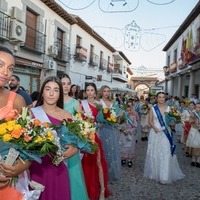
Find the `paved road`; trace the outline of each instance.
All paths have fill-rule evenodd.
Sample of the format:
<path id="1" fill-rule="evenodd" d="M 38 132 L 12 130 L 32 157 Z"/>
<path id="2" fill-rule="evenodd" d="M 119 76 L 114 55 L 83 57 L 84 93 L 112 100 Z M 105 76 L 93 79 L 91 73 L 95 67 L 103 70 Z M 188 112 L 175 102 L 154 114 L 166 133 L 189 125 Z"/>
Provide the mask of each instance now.
<path id="1" fill-rule="evenodd" d="M 122 175 L 120 180 L 110 184 L 110 189 L 113 195 L 109 197 L 108 200 L 200 200 L 200 168 L 190 166 L 191 158 L 185 157 L 183 153 L 182 146 L 181 144 L 176 144 L 177 146 L 176 152 L 179 163 L 181 168 L 186 175 L 184 179 L 180 181 L 173 184 L 165 185 L 158 183 L 154 181 L 143 178 L 143 173 L 144 163 L 147 145 L 147 142 L 138 141 L 137 146 L 137 155 L 135 159 L 132 168 L 128 168 L 127 166 L 122 166 Z"/>

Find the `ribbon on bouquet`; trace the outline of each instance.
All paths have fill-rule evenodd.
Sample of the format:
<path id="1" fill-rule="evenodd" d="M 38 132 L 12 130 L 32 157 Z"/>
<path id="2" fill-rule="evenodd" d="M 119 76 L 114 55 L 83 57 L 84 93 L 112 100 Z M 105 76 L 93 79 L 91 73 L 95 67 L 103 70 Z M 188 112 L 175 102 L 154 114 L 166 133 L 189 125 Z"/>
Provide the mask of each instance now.
<path id="1" fill-rule="evenodd" d="M 170 134 L 167 128 L 166 127 L 166 126 L 161 113 L 160 110 L 156 104 L 154 107 L 153 107 L 157 116 L 159 122 L 161 126 L 161 127 L 165 127 L 165 129 L 163 131 L 167 138 L 170 144 L 171 155 L 173 156 L 176 148 L 176 145 L 173 144 L 173 135 L 172 133 Z"/>

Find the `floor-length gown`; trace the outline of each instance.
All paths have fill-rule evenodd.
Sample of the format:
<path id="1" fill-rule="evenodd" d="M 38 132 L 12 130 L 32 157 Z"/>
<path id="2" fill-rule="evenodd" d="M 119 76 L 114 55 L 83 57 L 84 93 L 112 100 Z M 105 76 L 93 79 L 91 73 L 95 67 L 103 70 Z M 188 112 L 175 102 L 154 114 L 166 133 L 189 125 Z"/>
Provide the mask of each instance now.
<path id="1" fill-rule="evenodd" d="M 108 167 L 108 173 L 109 181 L 113 182 L 111 181 L 117 180 L 120 178 L 121 172 L 121 163 L 119 147 L 119 138 L 120 134 L 119 130 L 116 125 L 114 125 L 107 123 L 101 123 L 101 124 L 98 129 L 98 133 L 101 140 L 105 156 L 107 161 Z M 104 108 L 106 108 L 107 107 L 104 101 L 101 98 L 101 102 Z M 112 104 L 111 107 L 113 106 Z"/>
<path id="2" fill-rule="evenodd" d="M 156 133 L 153 128 L 151 128 L 148 141 L 148 145 L 145 163 L 144 172 L 144 177 L 151 179 L 152 179 L 163 184 L 169 184 L 184 178 L 185 175 L 184 175 L 179 166 L 176 155 L 174 153 L 173 157 L 171 154 L 169 141 L 163 131 Z M 161 127 L 158 119 L 154 109 L 152 109 L 153 111 L 154 122 L 155 126 L 159 129 L 161 129 Z M 167 112 L 169 112 L 169 107 L 167 107 Z M 164 120 L 164 116 L 163 114 L 163 118 Z"/>
<path id="3" fill-rule="evenodd" d="M 109 193 L 107 185 L 108 183 L 108 169 L 106 160 L 104 154 L 101 141 L 98 136 L 97 134 L 94 141 L 98 143 L 99 150 L 98 150 L 93 154 L 84 153 L 84 155 L 82 161 L 82 165 L 85 178 L 86 186 L 88 194 L 90 200 L 99 200 L 102 196 L 103 198 L 109 196 Z M 96 117 L 98 113 L 98 112 L 97 108 L 89 104 L 89 106 L 96 121 Z"/>
<path id="4" fill-rule="evenodd" d="M 82 167 L 80 156 L 80 152 L 79 152 L 73 156 L 72 157 L 67 159 L 68 170 L 69 174 L 70 181 L 71 197 L 72 200 L 88 200 L 88 196 L 85 183 Z M 64 109 L 69 112 L 73 115 L 75 115 L 77 110 L 78 104 L 79 102 L 75 99 L 72 98 L 69 102 L 65 102 L 64 105 Z M 78 188 L 78 193 L 77 191 Z"/>
<path id="5" fill-rule="evenodd" d="M 68 172 L 68 170 L 64 162 L 60 163 L 58 167 L 52 164 L 52 158 L 47 155 L 42 158 L 42 163 L 40 164 L 34 161 L 32 163 L 30 169 L 30 173 L 31 179 L 40 183 L 45 186 L 45 190 L 41 193 L 40 200 L 71 200 L 70 187 Z M 54 118 L 48 115 L 47 115 L 49 119 L 52 124 L 58 125 L 61 123 L 60 120 Z"/>

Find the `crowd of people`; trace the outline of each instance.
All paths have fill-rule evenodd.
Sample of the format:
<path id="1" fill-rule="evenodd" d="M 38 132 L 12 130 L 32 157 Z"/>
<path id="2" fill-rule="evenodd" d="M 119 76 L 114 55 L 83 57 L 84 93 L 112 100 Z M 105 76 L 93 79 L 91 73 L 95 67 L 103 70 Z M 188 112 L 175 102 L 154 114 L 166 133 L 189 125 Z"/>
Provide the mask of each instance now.
<path id="1" fill-rule="evenodd" d="M 30 95 L 20 87 L 20 81 L 19 77 L 13 74 L 15 64 L 15 60 L 11 51 L 4 47 L 0 47 L 0 121 L 12 115 L 15 109 L 21 112 L 23 107 L 28 107 L 30 112 L 34 118 L 38 119 L 42 122 L 47 122 L 54 125 L 59 126 L 62 121 L 70 118 L 78 113 L 85 113 L 91 117 L 96 125 L 96 132 L 94 140 L 98 145 L 97 150 L 92 153 L 86 150 L 78 141 L 72 143 L 69 137 L 62 153 L 63 161 L 57 166 L 53 165 L 49 155 L 42 156 L 42 164 L 32 160 L 28 160 L 22 161 L 19 157 L 16 161 L 14 165 L 9 165 L 3 162 L 3 157 L 0 161 L 0 196 L 7 195 L 5 199 L 11 199 L 11 193 L 15 194 L 15 199 L 23 199 L 22 191 L 18 191 L 15 187 L 10 185 L 10 180 L 15 177 L 27 171 L 30 179 L 42 184 L 45 188 L 38 197 L 41 200 L 102 200 L 113 194 L 109 189 L 109 184 L 120 179 L 122 167 L 132 168 L 133 164 L 133 160 L 137 152 L 137 141 L 147 142 L 147 150 L 144 167 L 144 177 L 154 180 L 163 184 L 173 183 L 184 178 L 184 174 L 179 167 L 178 160 L 176 156 L 173 135 L 176 134 L 177 142 L 183 143 L 183 148 L 187 157 L 191 157 L 191 166 L 200 167 L 200 104 L 194 96 L 189 100 L 183 97 L 173 97 L 160 90 L 155 96 L 145 98 L 143 95 L 139 97 L 119 94 L 112 98 L 110 87 L 106 85 L 102 86 L 98 92 L 95 83 L 90 83 L 86 84 L 85 89 L 78 91 L 78 87 L 72 84 L 69 76 L 63 73 L 58 77 L 53 76 L 46 78 L 41 87 L 40 91 L 35 91 Z M 109 109 L 114 111 L 116 120 L 112 123 L 108 123 L 101 115 L 102 109 Z M 175 108 L 182 119 L 179 121 L 173 118 L 167 122 L 165 113 L 169 113 L 171 107 Z M 61 133 L 68 136 L 69 130 L 65 129 L 61 129 L 55 133 L 55 137 L 59 138 Z"/>

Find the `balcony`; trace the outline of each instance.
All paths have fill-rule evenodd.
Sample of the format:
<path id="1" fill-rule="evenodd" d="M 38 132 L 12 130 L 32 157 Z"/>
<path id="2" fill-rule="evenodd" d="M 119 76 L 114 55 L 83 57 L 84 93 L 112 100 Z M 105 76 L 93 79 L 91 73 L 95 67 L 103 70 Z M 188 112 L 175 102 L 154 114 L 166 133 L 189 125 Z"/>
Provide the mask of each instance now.
<path id="1" fill-rule="evenodd" d="M 22 43 L 21 46 L 22 47 L 35 52 L 37 53 L 44 54 L 45 52 L 45 41 L 46 35 L 43 33 L 28 26 L 26 26 L 26 38 L 25 43 Z"/>
<path id="2" fill-rule="evenodd" d="M 108 73 L 112 73 L 114 71 L 113 66 L 113 64 L 112 63 L 108 63 L 107 67 L 107 71 Z"/>
<path id="3" fill-rule="evenodd" d="M 174 62 L 170 65 L 169 72 L 171 73 L 175 73 L 177 70 L 177 64 L 178 63 Z"/>
<path id="4" fill-rule="evenodd" d="M 87 60 L 87 49 L 81 46 L 76 46 L 75 59 L 76 60 L 82 62 L 86 62 Z"/>
<path id="5" fill-rule="evenodd" d="M 69 62 L 70 60 L 70 47 L 64 44 L 61 44 L 57 42 L 56 42 L 51 46 L 50 51 L 50 52 L 54 59 L 55 59 L 62 62 Z"/>
<path id="6" fill-rule="evenodd" d="M 10 17 L 1 11 L 0 12 L 0 40 L 9 40 L 9 29 L 10 21 Z"/>
<path id="7" fill-rule="evenodd" d="M 107 69 L 107 61 L 106 60 L 101 58 L 100 61 L 100 65 L 99 69 L 103 71 Z"/>
<path id="8" fill-rule="evenodd" d="M 90 58 L 89 65 L 93 67 L 94 67 L 98 66 L 99 62 L 99 56 L 93 53 L 91 53 Z"/>

